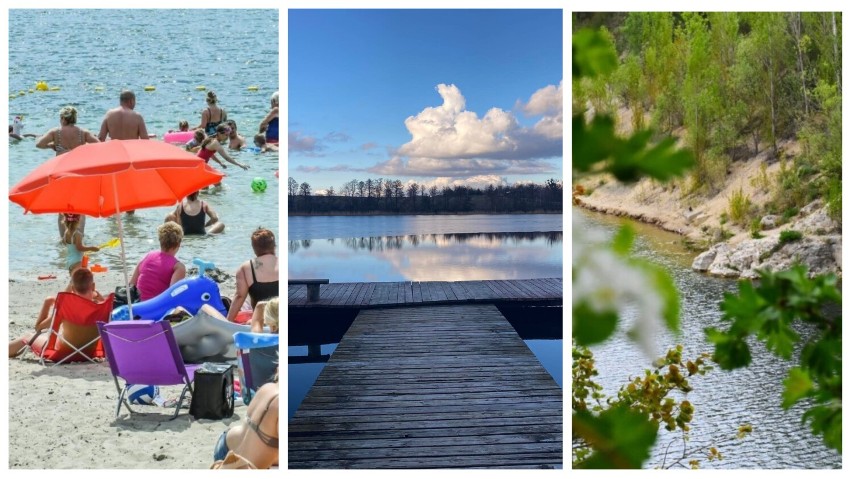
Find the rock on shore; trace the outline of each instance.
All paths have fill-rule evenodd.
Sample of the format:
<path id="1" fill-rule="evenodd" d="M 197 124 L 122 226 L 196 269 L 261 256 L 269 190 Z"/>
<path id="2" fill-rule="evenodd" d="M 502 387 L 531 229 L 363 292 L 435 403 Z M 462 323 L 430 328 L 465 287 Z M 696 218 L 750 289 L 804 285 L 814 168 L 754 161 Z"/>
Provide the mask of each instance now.
<path id="1" fill-rule="evenodd" d="M 767 200 L 768 194 L 750 186 L 749 181 L 755 174 L 759 158 L 747 163 L 739 163 L 734 167 L 727 187 L 713 198 L 684 200 L 679 186 L 667 186 L 645 180 L 629 186 L 593 177 L 584 187 L 592 193 L 575 196 L 575 204 L 591 210 L 613 215 L 630 217 L 685 236 L 686 240 L 693 245 L 711 245 L 695 258 L 692 266 L 694 270 L 717 276 L 735 278 L 756 278 L 759 270 L 781 271 L 799 263 L 806 265 L 811 275 L 833 273 L 842 276 L 842 245 L 841 226 L 829 217 L 826 206 L 819 199 L 800 209 L 798 215 L 785 224 L 780 216 L 768 215 L 760 219 L 763 238 L 755 239 L 744 228 L 737 232 L 735 227 L 721 224 L 719 219 L 727 209 L 729 197 L 736 188 L 743 188 L 753 201 L 761 203 Z M 780 235 L 785 230 L 802 232 L 802 239 L 781 244 Z M 723 232 L 736 233 L 729 238 Z"/>

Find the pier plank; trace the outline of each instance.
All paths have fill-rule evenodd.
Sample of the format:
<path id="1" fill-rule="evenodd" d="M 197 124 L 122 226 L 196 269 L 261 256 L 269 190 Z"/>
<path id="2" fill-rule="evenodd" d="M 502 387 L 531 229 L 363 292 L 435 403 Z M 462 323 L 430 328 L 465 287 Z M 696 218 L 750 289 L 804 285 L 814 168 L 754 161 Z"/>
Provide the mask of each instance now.
<path id="1" fill-rule="evenodd" d="M 496 307 L 490 304 L 456 304 L 365 310 L 359 313 L 288 426 L 288 468 L 534 468 L 563 466 L 562 390 L 550 377 Z M 347 297 L 381 297 L 383 301 L 414 302 L 417 295 L 421 301 L 468 301 L 472 298 L 502 297 L 509 290 L 502 284 L 421 282 L 377 284 L 371 295 L 352 286 Z"/>
<path id="2" fill-rule="evenodd" d="M 343 308 L 380 308 L 426 304 L 474 304 L 492 302 L 539 301 L 561 304 L 563 294 L 561 278 L 537 278 L 522 280 L 494 280 L 446 282 L 434 281 L 413 282 L 335 283 L 323 285 L 319 302 L 311 302 L 307 301 L 307 290 L 303 285 L 288 286 L 288 306 L 293 307 L 316 308 L 336 307 Z"/>

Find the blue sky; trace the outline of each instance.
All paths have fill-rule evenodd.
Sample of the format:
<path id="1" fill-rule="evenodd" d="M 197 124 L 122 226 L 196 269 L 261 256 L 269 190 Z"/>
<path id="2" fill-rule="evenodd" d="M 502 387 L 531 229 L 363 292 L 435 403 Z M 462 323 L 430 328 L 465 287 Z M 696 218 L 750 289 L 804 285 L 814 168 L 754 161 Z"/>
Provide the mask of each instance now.
<path id="1" fill-rule="evenodd" d="M 560 10 L 292 10 L 288 10 L 288 92 L 289 175 L 301 183 L 307 181 L 314 191 L 340 187 L 350 179 L 385 178 L 438 186 L 461 184 L 483 187 L 489 183 L 541 182 L 562 176 L 562 73 L 563 49 L 562 14 Z"/>

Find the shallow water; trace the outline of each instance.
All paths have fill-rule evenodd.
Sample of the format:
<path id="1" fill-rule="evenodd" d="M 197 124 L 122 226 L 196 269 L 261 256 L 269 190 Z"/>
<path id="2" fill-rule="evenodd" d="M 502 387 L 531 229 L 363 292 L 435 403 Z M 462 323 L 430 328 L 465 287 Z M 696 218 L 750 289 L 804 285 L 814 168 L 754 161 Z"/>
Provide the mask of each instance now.
<path id="1" fill-rule="evenodd" d="M 716 445 L 725 460 L 710 462 L 702 460 L 700 468 L 836 468 L 841 466 L 841 456 L 824 446 L 821 439 L 812 435 L 808 426 L 801 424 L 802 406 L 798 405 L 786 411 L 781 408 L 782 381 L 793 362 L 782 360 L 769 353 L 762 344 L 755 342 L 751 344 L 753 360 L 749 367 L 731 372 L 714 369 L 704 377 L 689 378 L 694 390 L 685 397 L 696 407 L 688 447 Z M 657 341 L 660 356 L 669 347 L 680 344 L 684 345 L 684 358 L 693 358 L 701 352 L 712 352 L 712 346 L 705 339 L 704 328 L 709 326 L 724 327 L 720 320 L 719 304 L 725 292 L 736 290 L 736 281 L 715 278 L 693 272 L 690 267 L 694 255 L 682 247 L 680 236 L 631 221 L 637 232 L 635 254 L 665 266 L 673 278 L 681 294 L 681 333 L 678 337 L 662 331 Z M 592 348 L 600 375 L 596 379 L 608 395 L 615 395 L 619 387 L 651 366 L 649 360 L 625 334 L 636 315 L 629 312 L 621 319 L 619 331 L 605 343 Z M 620 226 L 622 220 L 574 208 L 573 213 L 579 220 L 574 226 L 602 231 L 610 235 Z M 645 466 L 655 467 L 661 464 L 669 446 L 669 464 L 673 454 L 680 454 L 682 443 L 675 441 L 678 436 L 661 429 L 652 459 Z M 752 424 L 754 432 L 742 440 L 735 439 L 737 428 L 743 424 Z M 689 457 L 703 459 L 698 453 Z"/>
<path id="2" fill-rule="evenodd" d="M 205 105 L 206 92 L 195 89 L 200 85 L 216 92 L 229 117 L 237 122 L 238 131 L 249 140 L 268 111 L 270 94 L 279 89 L 278 58 L 278 10 L 9 10 L 9 80 L 11 92 L 26 91 L 42 80 L 61 90 L 30 93 L 9 100 L 10 116 L 24 114 L 24 133 L 41 134 L 58 125 L 58 111 L 62 106 L 73 105 L 78 111 L 78 125 L 97 135 L 105 111 L 118 105 L 118 93 L 126 87 L 137 94 L 136 110 L 143 115 L 149 132 L 161 136 L 183 119 L 195 126 Z M 246 172 L 230 163 L 222 186 L 201 194 L 202 199 L 211 204 L 227 227 L 224 234 L 212 237 L 187 237 L 177 257 L 186 263 L 198 256 L 229 272 L 252 255 L 249 238 L 253 230 L 262 225 L 278 234 L 279 216 L 278 154 L 243 151 L 232 156 L 251 167 Z M 65 249 L 59 243 L 55 215 L 23 215 L 23 209 L 9 201 L 10 277 L 64 272 Z M 146 252 L 157 248 L 156 228 L 174 207 L 138 210 L 134 216 L 123 215 L 128 263 L 131 269 Z M 54 151 L 36 149 L 31 138 L 9 145 L 9 187 L 36 167 L 54 156 Z M 116 219 L 87 219 L 85 244 L 98 245 L 118 235 Z M 121 266 L 118 247 L 93 254 L 90 260 L 116 270 Z M 264 193 L 253 193 L 249 185 L 254 177 L 264 177 L 268 186 Z M 142 90 L 148 84 L 157 87 L 153 92 Z M 247 86 L 258 86 L 258 91 L 248 91 Z"/>

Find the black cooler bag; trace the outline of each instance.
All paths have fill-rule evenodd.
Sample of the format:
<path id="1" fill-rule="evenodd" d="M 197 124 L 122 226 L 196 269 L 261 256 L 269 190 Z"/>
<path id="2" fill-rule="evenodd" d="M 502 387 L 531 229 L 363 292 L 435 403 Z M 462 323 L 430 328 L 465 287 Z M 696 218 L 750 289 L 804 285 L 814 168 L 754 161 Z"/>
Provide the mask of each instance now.
<path id="1" fill-rule="evenodd" d="M 226 364 L 205 363 L 195 371 L 193 391 L 189 413 L 196 419 L 220 419 L 232 417 L 234 410 L 233 365 Z"/>

